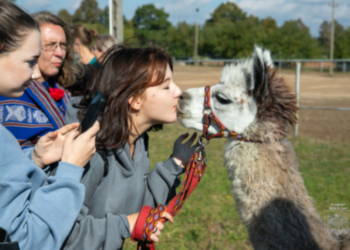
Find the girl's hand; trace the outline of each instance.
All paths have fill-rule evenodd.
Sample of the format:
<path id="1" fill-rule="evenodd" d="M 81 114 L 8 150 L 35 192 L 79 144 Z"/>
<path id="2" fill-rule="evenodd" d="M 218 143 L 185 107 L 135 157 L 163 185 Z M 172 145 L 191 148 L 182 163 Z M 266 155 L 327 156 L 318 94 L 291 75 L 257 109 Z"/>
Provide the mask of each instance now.
<path id="1" fill-rule="evenodd" d="M 196 131 L 187 142 L 183 144 L 182 143 L 188 136 L 189 134 L 187 133 L 179 136 L 177 140 L 175 141 L 173 151 L 173 156 L 176 163 L 182 167 L 185 168 L 190 160 L 195 150 L 195 148 L 191 147 L 197 136 L 197 135 Z"/>
<path id="2" fill-rule="evenodd" d="M 161 234 L 161 230 L 163 230 L 164 226 L 164 224 L 163 223 L 159 221 L 156 226 L 153 232 L 150 237 L 150 239 L 154 242 L 159 242 L 159 238 L 157 237 Z M 172 223 L 173 223 L 173 218 L 169 213 L 165 212 L 162 214 L 162 218 L 164 218 L 168 220 Z"/>
<path id="3" fill-rule="evenodd" d="M 156 228 L 151 235 L 150 238 L 153 242 L 159 242 L 159 238 L 157 237 L 161 234 L 161 230 L 163 230 L 164 226 L 164 224 L 163 223 L 159 221 L 156 226 L 155 228 Z M 129 224 L 130 229 L 131 233 L 133 231 L 137 220 L 139 215 L 139 213 L 135 213 L 135 214 L 128 215 L 127 217 Z M 162 218 L 164 218 L 172 223 L 173 223 L 173 218 L 169 213 L 165 212 L 162 214 Z"/>
<path id="4" fill-rule="evenodd" d="M 34 148 L 32 157 L 35 164 L 42 168 L 52 163 L 56 162 L 60 160 L 62 155 L 63 143 L 68 133 L 69 132 L 74 129 L 78 129 L 79 123 L 72 123 L 61 128 L 53 132 L 48 133 L 40 138 Z"/>
<path id="5" fill-rule="evenodd" d="M 71 131 L 67 136 L 64 142 L 63 149 L 62 157 L 61 161 L 70 163 L 78 166 L 83 167 L 87 164 L 92 157 L 96 151 L 95 144 L 96 135 L 99 130 L 99 123 L 97 120 L 92 127 L 78 137 L 79 131 L 75 130 Z"/>

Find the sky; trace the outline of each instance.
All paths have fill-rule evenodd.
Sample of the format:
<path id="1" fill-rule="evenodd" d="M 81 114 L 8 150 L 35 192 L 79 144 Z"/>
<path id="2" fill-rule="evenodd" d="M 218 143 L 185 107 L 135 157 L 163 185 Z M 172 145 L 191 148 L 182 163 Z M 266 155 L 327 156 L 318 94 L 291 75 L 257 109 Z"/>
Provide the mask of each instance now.
<path id="1" fill-rule="evenodd" d="M 285 21 L 301 19 L 310 29 L 312 36 L 319 37 L 319 29 L 321 24 L 324 20 L 331 21 L 331 0 L 229 0 L 229 2 L 234 2 L 248 15 L 253 15 L 262 19 L 267 17 L 271 17 L 277 21 L 278 26 L 282 26 Z M 210 18 L 210 15 L 221 3 L 228 2 L 227 0 L 130 0 L 123 0 L 123 12 L 128 21 L 133 17 L 136 9 L 143 5 L 152 3 L 158 8 L 163 8 L 164 11 L 169 14 L 169 21 L 176 25 L 178 22 L 185 21 L 192 24 L 197 21 L 202 25 L 206 20 Z M 43 10 L 48 10 L 55 14 L 61 9 L 65 7 L 72 15 L 79 6 L 82 0 L 16 0 L 16 3 L 30 13 L 34 13 Z M 335 0 L 336 5 L 335 12 L 335 19 L 346 28 L 350 26 L 350 0 Z M 109 0 L 97 0 L 101 9 L 109 4 Z M 197 13 L 196 9 L 200 10 Z"/>

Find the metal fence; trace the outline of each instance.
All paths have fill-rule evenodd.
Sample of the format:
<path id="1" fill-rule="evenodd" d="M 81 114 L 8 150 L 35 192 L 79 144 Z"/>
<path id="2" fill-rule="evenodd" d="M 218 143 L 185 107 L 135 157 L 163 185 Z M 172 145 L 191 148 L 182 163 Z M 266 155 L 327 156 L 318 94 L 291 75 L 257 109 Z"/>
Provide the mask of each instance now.
<path id="1" fill-rule="evenodd" d="M 303 62 L 304 64 L 311 63 L 319 63 L 319 71 L 322 72 L 326 69 L 325 64 L 329 64 L 327 68 L 329 68 L 331 64 L 336 71 L 341 71 L 345 73 L 350 70 L 350 59 L 336 59 L 332 60 L 322 59 L 274 59 L 273 61 L 275 66 L 279 69 L 283 68 L 285 64 L 289 64 L 290 68 L 295 67 L 296 71 L 296 77 L 295 88 L 297 103 L 298 108 L 303 109 L 310 109 L 329 110 L 350 111 L 350 108 L 346 107 L 330 107 L 308 106 L 300 106 L 300 80 L 301 66 Z M 224 65 L 238 62 L 245 61 L 245 59 L 214 59 L 206 60 L 204 59 L 194 60 L 190 58 L 185 60 L 178 60 L 174 59 L 174 63 L 176 64 L 180 63 L 188 65 L 202 65 L 206 66 L 211 65 Z M 294 136 L 297 136 L 298 134 L 299 125 L 297 123 L 294 129 Z M 315 68 L 314 66 L 309 68 Z"/>

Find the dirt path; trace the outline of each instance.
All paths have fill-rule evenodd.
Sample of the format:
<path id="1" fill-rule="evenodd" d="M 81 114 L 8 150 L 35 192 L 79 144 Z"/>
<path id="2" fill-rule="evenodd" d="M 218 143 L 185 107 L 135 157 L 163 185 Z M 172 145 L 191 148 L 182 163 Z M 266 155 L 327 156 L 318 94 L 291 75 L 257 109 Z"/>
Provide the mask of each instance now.
<path id="1" fill-rule="evenodd" d="M 302 72 L 300 80 L 301 81 L 300 92 L 300 106 L 345 107 L 350 108 L 350 74 L 336 73 L 331 78 L 327 73 L 309 72 Z M 350 111 L 319 110 L 307 109 L 301 109 L 299 115 L 299 135 L 319 140 L 330 141 L 350 142 Z M 185 89 L 209 85 L 213 85 L 219 82 L 222 67 L 182 66 L 176 65 L 174 69 L 174 81 L 178 84 L 181 89 Z M 295 90 L 295 71 L 282 71 L 278 73 L 285 78 L 286 83 L 290 86 L 293 91 Z"/>

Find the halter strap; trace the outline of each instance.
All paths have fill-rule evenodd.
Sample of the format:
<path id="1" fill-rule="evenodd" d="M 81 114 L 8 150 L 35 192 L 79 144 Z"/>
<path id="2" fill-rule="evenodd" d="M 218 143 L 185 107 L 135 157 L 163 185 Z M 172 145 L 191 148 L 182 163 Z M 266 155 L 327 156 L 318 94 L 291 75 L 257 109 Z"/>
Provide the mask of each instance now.
<path id="1" fill-rule="evenodd" d="M 211 109 L 210 100 L 210 90 L 211 86 L 207 86 L 205 87 L 204 100 L 204 105 L 203 126 L 203 137 L 207 139 L 208 140 L 214 138 L 233 138 L 237 140 L 252 142 L 262 142 L 260 141 L 248 140 L 241 134 L 239 134 L 233 131 L 229 131 L 222 123 L 213 112 Z M 211 122 L 212 122 L 219 128 L 220 132 L 212 135 L 209 134 L 208 130 Z"/>

